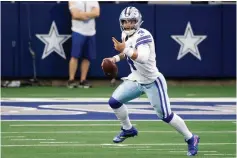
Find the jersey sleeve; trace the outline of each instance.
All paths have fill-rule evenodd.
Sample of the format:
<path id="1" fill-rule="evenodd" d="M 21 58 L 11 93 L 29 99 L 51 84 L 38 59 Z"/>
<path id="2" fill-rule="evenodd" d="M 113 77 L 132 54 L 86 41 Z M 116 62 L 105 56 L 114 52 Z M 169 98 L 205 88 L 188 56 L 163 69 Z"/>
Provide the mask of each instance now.
<path id="1" fill-rule="evenodd" d="M 152 37 L 150 33 L 149 32 L 145 32 L 141 30 L 139 31 L 138 32 L 138 37 L 136 38 L 135 47 L 137 50 L 138 46 L 145 44 L 149 44 L 148 43 L 152 42 Z"/>
<path id="2" fill-rule="evenodd" d="M 140 45 L 137 50 L 138 55 L 136 60 L 134 60 L 142 64 L 145 64 L 148 60 L 150 53 L 150 49 L 148 45 Z"/>

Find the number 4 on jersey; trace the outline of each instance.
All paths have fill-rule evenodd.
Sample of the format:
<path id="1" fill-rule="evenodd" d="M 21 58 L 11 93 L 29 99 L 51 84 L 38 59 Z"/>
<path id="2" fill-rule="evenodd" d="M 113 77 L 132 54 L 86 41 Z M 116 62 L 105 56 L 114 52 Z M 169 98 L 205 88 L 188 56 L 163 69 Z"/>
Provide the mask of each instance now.
<path id="1" fill-rule="evenodd" d="M 143 36 L 145 32 L 143 30 L 139 30 L 138 34 L 141 36 Z"/>
<path id="2" fill-rule="evenodd" d="M 128 57 L 127 56 L 127 61 L 131 66 L 133 70 L 137 70 L 132 60 Z"/>

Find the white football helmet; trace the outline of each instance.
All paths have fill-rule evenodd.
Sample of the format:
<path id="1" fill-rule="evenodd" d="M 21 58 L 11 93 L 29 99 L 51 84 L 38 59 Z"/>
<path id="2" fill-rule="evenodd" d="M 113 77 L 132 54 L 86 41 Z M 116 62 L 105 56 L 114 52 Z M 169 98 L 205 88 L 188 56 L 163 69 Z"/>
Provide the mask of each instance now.
<path id="1" fill-rule="evenodd" d="M 142 20 L 142 16 L 140 12 L 137 8 L 133 7 L 129 6 L 131 7 L 126 7 L 121 13 L 119 19 L 121 30 L 122 31 L 124 31 L 126 35 L 130 36 L 131 35 L 135 33 L 140 27 L 143 22 Z M 127 28 L 124 27 L 124 21 L 130 21 L 130 22 L 134 21 L 134 24 L 131 29 L 130 27 L 128 31 Z"/>

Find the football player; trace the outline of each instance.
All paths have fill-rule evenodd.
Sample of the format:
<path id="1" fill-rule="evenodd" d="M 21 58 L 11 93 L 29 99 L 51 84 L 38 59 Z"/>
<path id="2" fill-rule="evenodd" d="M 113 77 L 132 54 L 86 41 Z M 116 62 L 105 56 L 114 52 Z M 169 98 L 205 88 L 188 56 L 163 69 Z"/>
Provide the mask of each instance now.
<path id="1" fill-rule="evenodd" d="M 109 100 L 109 104 L 112 109 L 117 117 L 120 121 L 122 126 L 120 133 L 114 137 L 113 142 L 118 143 L 123 142 L 127 138 L 136 136 L 138 133 L 137 129 L 133 127 L 130 121 L 127 108 L 125 104 L 123 104 L 127 102 L 138 97 L 144 93 L 146 94 L 151 105 L 152 105 L 158 116 L 160 118 L 179 132 L 184 138 L 188 145 L 188 150 L 187 155 L 192 156 L 196 155 L 198 151 L 199 136 L 194 134 L 190 132 L 183 119 L 171 111 L 169 98 L 167 92 L 167 84 L 165 79 L 163 75 L 158 70 L 156 66 L 156 57 L 155 46 L 153 37 L 149 31 L 145 29 L 140 27 L 143 22 L 142 20 L 142 16 L 139 10 L 134 7 L 126 7 L 121 13 L 119 18 L 122 35 L 122 42 L 120 42 L 113 37 L 111 38 L 114 44 L 114 48 L 121 54 L 106 59 L 108 59 L 115 63 L 123 59 L 127 59 L 129 66 L 130 64 L 131 74 L 127 77 L 122 78 L 124 81 L 113 93 Z"/>

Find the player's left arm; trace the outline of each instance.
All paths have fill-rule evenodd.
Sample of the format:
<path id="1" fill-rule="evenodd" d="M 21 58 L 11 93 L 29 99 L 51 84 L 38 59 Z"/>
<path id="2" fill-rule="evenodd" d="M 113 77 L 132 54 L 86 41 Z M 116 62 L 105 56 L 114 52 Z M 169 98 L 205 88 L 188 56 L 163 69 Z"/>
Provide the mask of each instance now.
<path id="1" fill-rule="evenodd" d="M 135 49 L 127 48 L 122 52 L 131 58 L 133 60 L 138 62 L 139 63 L 143 64 L 147 62 L 150 54 L 150 48 L 148 44 L 141 44 L 143 45 L 139 45 L 135 51 L 133 50 Z"/>
<path id="2" fill-rule="evenodd" d="M 133 60 L 139 62 L 137 63 L 145 64 L 148 60 L 150 53 L 150 48 L 148 44 L 142 44 L 144 45 L 139 45 L 135 51 L 133 50 L 135 49 L 131 48 L 127 47 L 128 48 L 123 49 L 122 53 L 119 54 L 119 56 L 121 56 L 125 58 L 125 54 L 126 55 L 132 59 Z M 120 58 L 121 60 L 121 57 Z"/>
<path id="3" fill-rule="evenodd" d="M 112 40 L 114 44 L 114 48 L 121 53 L 123 53 L 127 56 L 131 58 L 133 60 L 138 62 L 139 63 L 143 64 L 147 62 L 151 51 L 150 48 L 149 43 L 153 41 L 152 38 L 153 37 L 149 34 L 141 36 L 136 39 L 135 50 L 133 49 L 135 48 L 131 48 L 127 46 L 126 47 L 125 39 L 122 39 L 122 42 L 117 41 L 113 36 L 112 39 Z"/>
<path id="4" fill-rule="evenodd" d="M 135 47 L 136 48 L 135 52 L 134 49 L 129 47 L 126 47 L 125 41 L 123 38 L 122 43 L 118 41 L 113 37 L 112 36 L 112 40 L 114 43 L 114 48 L 121 53 L 126 55 L 132 59 L 138 62 L 143 64 L 147 62 L 150 54 L 150 48 L 148 44 L 148 43 L 152 41 L 151 39 L 147 39 L 143 40 L 144 38 L 139 39 L 138 38 L 137 43 Z"/>

